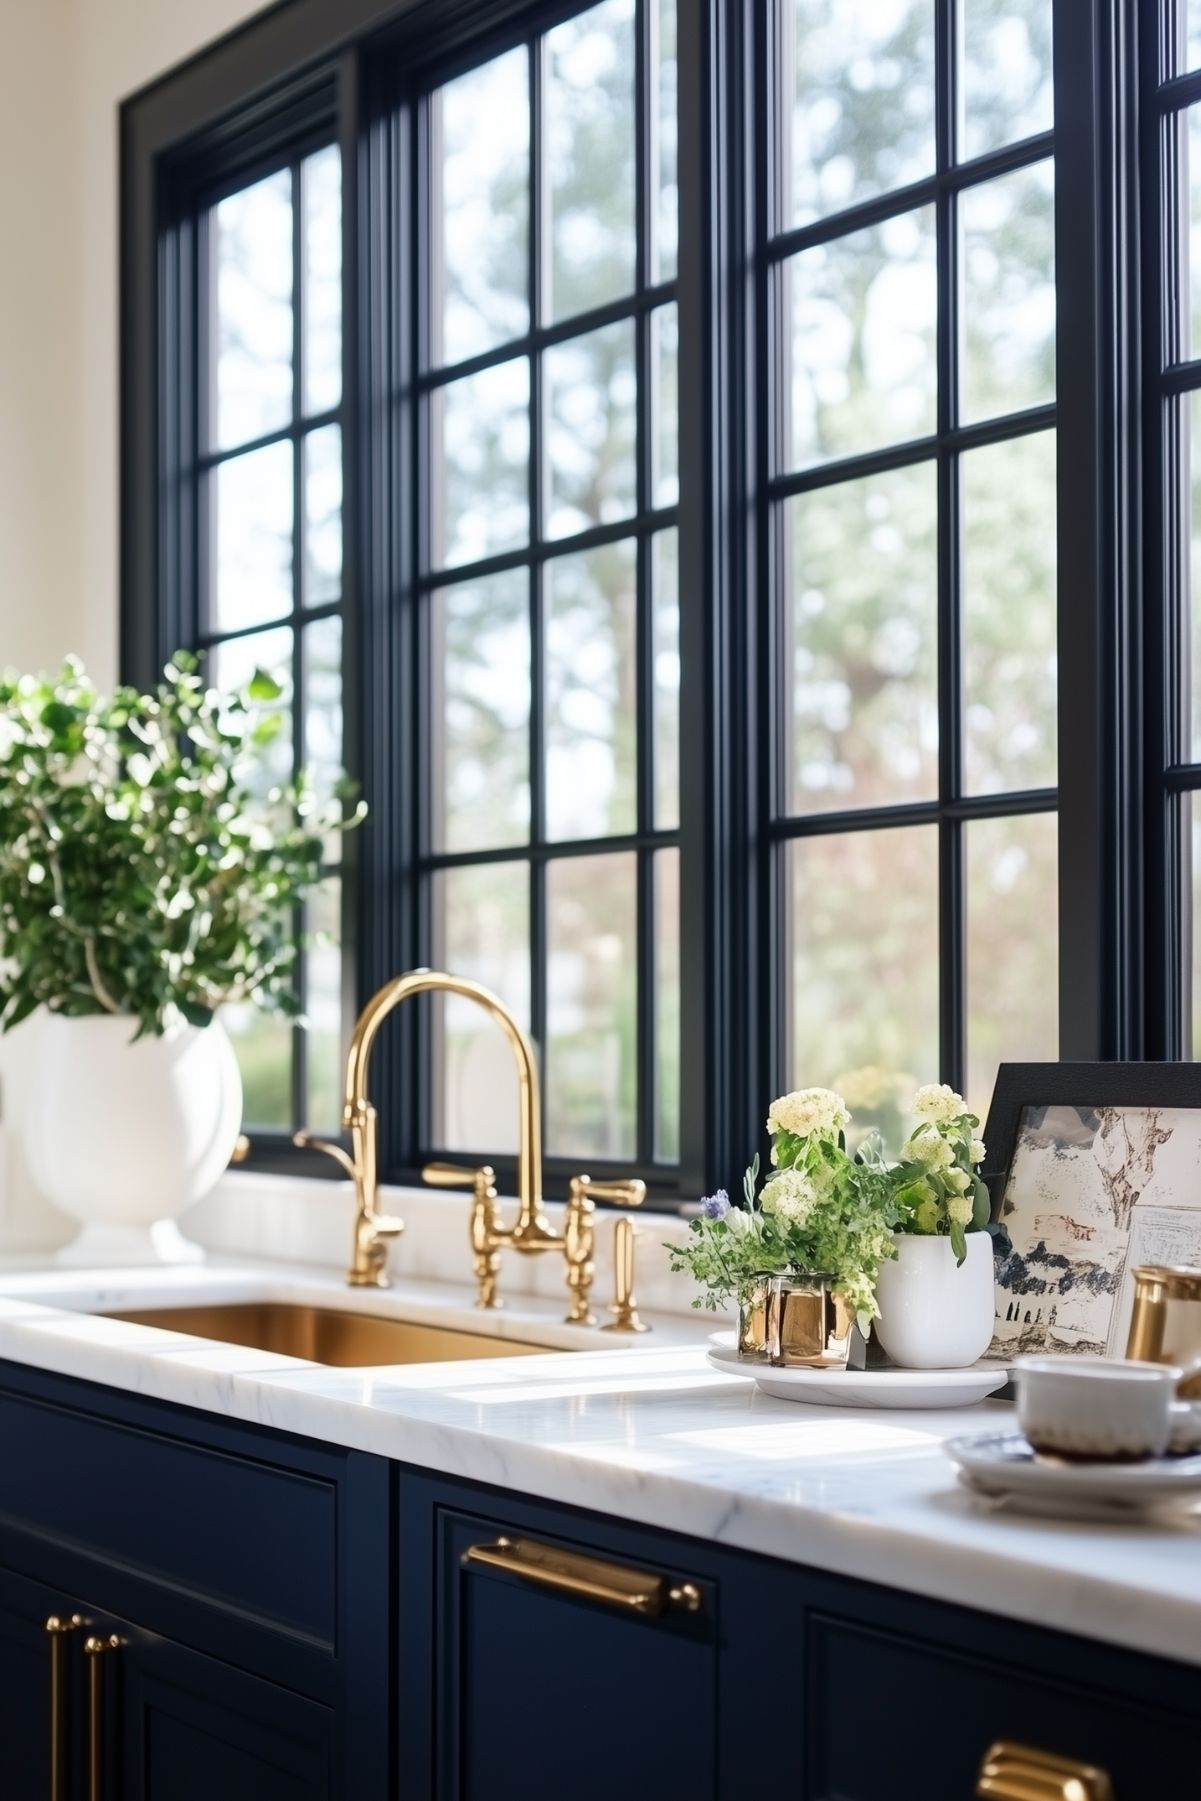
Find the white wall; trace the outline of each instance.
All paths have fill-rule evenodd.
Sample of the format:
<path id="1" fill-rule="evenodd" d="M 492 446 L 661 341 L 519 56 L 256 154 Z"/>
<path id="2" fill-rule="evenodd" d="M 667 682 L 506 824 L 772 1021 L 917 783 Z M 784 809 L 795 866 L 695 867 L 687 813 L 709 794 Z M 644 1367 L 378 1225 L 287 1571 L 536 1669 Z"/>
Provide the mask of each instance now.
<path id="1" fill-rule="evenodd" d="M 120 101 L 260 9 L 256 0 L 0 0 L 0 666 L 51 667 L 76 650 L 102 682 L 116 672 L 118 567 L 117 122 Z M 18 1106 L 23 1027 L 15 1039 L 0 1043 L 0 1248 L 59 1241 L 64 1229 L 33 1196 L 3 1118 L 13 1118 Z"/>

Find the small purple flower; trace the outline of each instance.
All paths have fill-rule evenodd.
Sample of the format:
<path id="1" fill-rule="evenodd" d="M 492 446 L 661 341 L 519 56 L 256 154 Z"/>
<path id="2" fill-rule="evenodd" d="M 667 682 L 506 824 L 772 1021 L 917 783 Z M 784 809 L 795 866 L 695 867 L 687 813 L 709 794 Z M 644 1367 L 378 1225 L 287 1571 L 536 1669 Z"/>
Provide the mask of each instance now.
<path id="1" fill-rule="evenodd" d="M 727 1191 L 721 1188 L 715 1194 L 703 1198 L 701 1204 L 704 1217 L 709 1220 L 715 1221 L 723 1219 L 729 1211 L 730 1203 Z"/>

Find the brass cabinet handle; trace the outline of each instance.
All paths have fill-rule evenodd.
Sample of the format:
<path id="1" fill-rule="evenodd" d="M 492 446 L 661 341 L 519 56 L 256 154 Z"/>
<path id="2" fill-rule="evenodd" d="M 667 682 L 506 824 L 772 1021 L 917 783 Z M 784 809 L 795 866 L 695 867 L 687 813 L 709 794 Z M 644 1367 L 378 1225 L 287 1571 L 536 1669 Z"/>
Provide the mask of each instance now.
<path id="1" fill-rule="evenodd" d="M 976 1792 L 981 1801 L 1113 1801 L 1113 1791 L 1108 1775 L 1099 1768 L 1008 1741 L 999 1741 L 990 1748 L 981 1765 Z"/>
<path id="2" fill-rule="evenodd" d="M 50 1734 L 49 1787 L 50 1801 L 65 1801 L 68 1793 L 68 1731 L 67 1676 L 68 1636 L 85 1625 L 78 1613 L 67 1616 L 52 1615 L 44 1622 L 50 1645 Z"/>
<path id="3" fill-rule="evenodd" d="M 694 1583 L 672 1584 L 668 1578 L 529 1540 L 500 1537 L 492 1543 L 471 1546 L 463 1555 L 462 1566 L 501 1570 L 545 1589 L 606 1604 L 620 1610 L 645 1616 L 659 1616 L 671 1610 L 695 1613 L 702 1607 L 702 1593 Z"/>
<path id="4" fill-rule="evenodd" d="M 87 1801 L 103 1801 L 104 1773 L 103 1740 L 104 1736 L 104 1719 L 103 1666 L 106 1655 L 120 1648 L 121 1641 L 116 1634 L 101 1637 L 89 1636 L 85 1641 L 83 1649 L 88 1661 L 87 1719 Z"/>

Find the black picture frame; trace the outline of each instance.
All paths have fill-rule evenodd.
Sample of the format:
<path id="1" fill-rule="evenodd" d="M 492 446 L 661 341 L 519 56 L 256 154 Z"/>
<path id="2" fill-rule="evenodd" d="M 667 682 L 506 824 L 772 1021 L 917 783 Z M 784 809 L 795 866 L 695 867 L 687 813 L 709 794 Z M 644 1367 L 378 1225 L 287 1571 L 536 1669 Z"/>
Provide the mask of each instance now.
<path id="1" fill-rule="evenodd" d="M 992 1199 L 992 1219 L 997 1221 L 1011 1167 L 1022 1113 L 1029 1106 L 1064 1105 L 1082 1107 L 1098 1106 L 1169 1107 L 1201 1110 L 1201 1064 L 1141 1062 L 1003 1063 L 999 1066 L 983 1134 L 988 1151 L 981 1172 Z"/>

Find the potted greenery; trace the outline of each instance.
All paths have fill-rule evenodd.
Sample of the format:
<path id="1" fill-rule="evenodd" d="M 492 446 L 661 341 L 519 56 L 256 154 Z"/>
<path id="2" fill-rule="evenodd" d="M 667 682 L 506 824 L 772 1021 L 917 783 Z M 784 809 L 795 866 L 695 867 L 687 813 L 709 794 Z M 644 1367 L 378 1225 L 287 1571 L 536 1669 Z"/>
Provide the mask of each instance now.
<path id="1" fill-rule="evenodd" d="M 704 1290 L 692 1304 L 714 1311 L 733 1302 L 739 1306 L 739 1355 L 746 1359 L 790 1367 L 832 1367 L 847 1363 L 854 1323 L 867 1332 L 876 1313 L 876 1280 L 881 1261 L 895 1254 L 892 1230 L 901 1217 L 890 1174 L 873 1144 L 862 1147 L 854 1158 L 846 1152 L 844 1131 L 850 1118 L 840 1095 L 816 1088 L 788 1094 L 771 1103 L 768 1120 L 773 1170 L 757 1193 L 759 1162 L 757 1156 L 744 1178 L 744 1206 L 732 1206 L 724 1191 L 706 1199 L 684 1245 L 672 1247 L 672 1268 L 690 1272 Z"/>
<path id="2" fill-rule="evenodd" d="M 321 801 L 304 778 L 256 799 L 254 776 L 286 723 L 277 682 L 260 671 L 241 694 L 223 697 L 206 688 L 194 659 L 180 654 L 150 695 L 125 687 L 102 697 L 77 661 L 69 660 L 58 679 L 10 676 L 0 681 L 0 1022 L 6 1032 L 38 1013 L 23 1133 L 30 1170 L 46 1197 L 85 1226 L 68 1255 L 91 1263 L 191 1256 L 173 1221 L 215 1183 L 235 1149 L 241 1116 L 240 1072 L 218 1015 L 224 1003 L 248 1000 L 287 1017 L 296 1013 L 294 924 L 297 907 L 322 876 L 323 835 L 342 825 L 342 797 Z"/>
<path id="3" fill-rule="evenodd" d="M 881 1263 L 877 1284 L 878 1319 L 875 1326 L 883 1348 L 895 1363 L 912 1368 L 966 1368 L 985 1353 L 994 1331 L 994 1279 L 989 1194 L 977 1171 L 986 1151 L 978 1135 L 979 1121 L 962 1097 L 944 1083 L 919 1088 L 912 1108 L 918 1119 L 891 1174 L 901 1218 L 895 1241 L 896 1258 Z"/>

